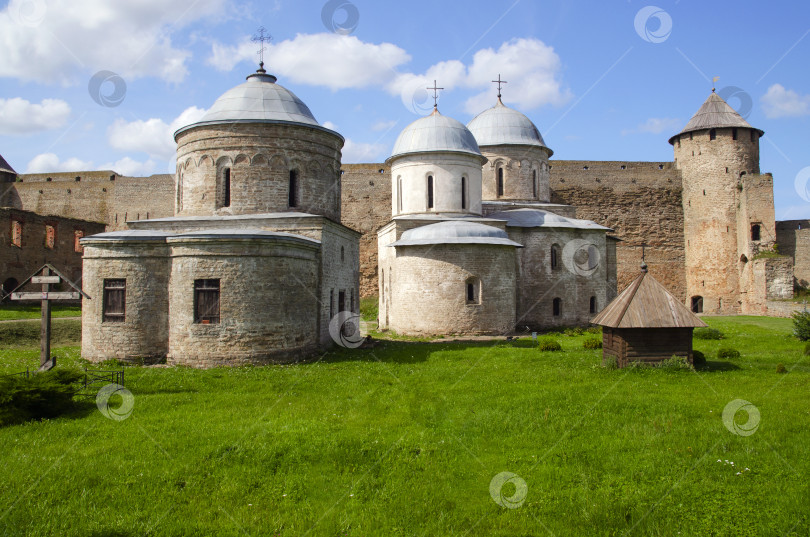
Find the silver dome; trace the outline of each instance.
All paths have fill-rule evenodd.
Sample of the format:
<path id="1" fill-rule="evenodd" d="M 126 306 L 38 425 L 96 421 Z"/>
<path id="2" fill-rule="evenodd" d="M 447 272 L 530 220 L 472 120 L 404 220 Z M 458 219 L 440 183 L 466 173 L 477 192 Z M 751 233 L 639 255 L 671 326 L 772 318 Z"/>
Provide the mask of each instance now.
<path id="1" fill-rule="evenodd" d="M 495 227 L 475 222 L 465 221 L 445 221 L 408 230 L 401 235 L 400 239 L 388 246 L 399 246 L 445 244 L 485 244 L 523 247 L 518 243 L 510 240 L 506 232 Z"/>
<path id="2" fill-rule="evenodd" d="M 395 143 L 391 158 L 407 154 L 427 152 L 449 152 L 466 153 L 481 156 L 480 150 L 472 133 L 460 122 L 452 118 L 442 115 L 435 109 L 431 115 L 418 119 L 406 127 L 400 134 Z"/>
<path id="3" fill-rule="evenodd" d="M 467 126 L 475 137 L 479 147 L 499 145 L 529 145 L 542 147 L 548 149 L 549 155 L 553 154 L 546 144 L 537 128 L 529 118 L 520 112 L 505 106 L 499 98 L 497 104 L 493 107 L 479 114 Z"/>
<path id="4" fill-rule="evenodd" d="M 507 221 L 507 226 L 512 227 L 532 228 L 536 227 L 551 228 L 567 228 L 589 230 L 612 231 L 612 229 L 598 224 L 592 221 L 570 218 L 546 211 L 538 209 L 521 208 L 493 213 L 489 217 L 495 219 L 503 220 Z"/>

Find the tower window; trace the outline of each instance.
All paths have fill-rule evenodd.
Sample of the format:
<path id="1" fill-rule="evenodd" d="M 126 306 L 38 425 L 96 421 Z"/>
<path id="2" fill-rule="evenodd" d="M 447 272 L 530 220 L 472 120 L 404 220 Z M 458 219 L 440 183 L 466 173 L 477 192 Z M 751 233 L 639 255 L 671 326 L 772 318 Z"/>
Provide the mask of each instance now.
<path id="1" fill-rule="evenodd" d="M 693 313 L 703 313 L 703 297 L 699 296 L 693 296 L 691 300 L 691 309 Z"/>
<path id="2" fill-rule="evenodd" d="M 596 299 L 595 295 L 590 297 L 589 306 L 589 311 L 592 315 L 596 313 Z"/>
<path id="3" fill-rule="evenodd" d="M 427 209 L 434 209 L 434 194 L 433 175 L 427 177 Z"/>
<path id="4" fill-rule="evenodd" d="M 200 279 L 194 281 L 194 322 L 198 324 L 216 324 L 220 323 L 220 279 Z"/>
<path id="5" fill-rule="evenodd" d="M 551 267 L 553 271 L 559 269 L 560 246 L 556 244 L 552 244 L 550 252 L 551 262 Z"/>
<path id="6" fill-rule="evenodd" d="M 465 286 L 466 296 L 466 304 L 480 304 L 480 281 L 476 278 L 469 278 L 466 282 Z"/>
<path id="7" fill-rule="evenodd" d="M 537 174 L 537 170 L 533 170 L 532 172 L 533 190 L 533 197 L 536 199 L 538 196 L 538 191 Z"/>
<path id="8" fill-rule="evenodd" d="M 345 262 L 345 250 L 344 246 L 341 246 L 340 253 L 340 257 L 341 263 Z"/>
<path id="9" fill-rule="evenodd" d="M 230 168 L 225 168 L 223 174 L 223 207 L 229 207 L 231 203 L 231 172 Z"/>
<path id="10" fill-rule="evenodd" d="M 554 298 L 553 301 L 553 316 L 560 316 L 561 314 L 562 306 L 562 302 L 560 298 Z"/>
<path id="11" fill-rule="evenodd" d="M 466 192 L 466 177 L 462 177 L 461 180 L 461 206 L 462 210 L 467 208 Z"/>
<path id="12" fill-rule="evenodd" d="M 103 279 L 103 302 L 102 307 L 103 313 L 102 322 L 125 322 L 126 279 Z"/>
<path id="13" fill-rule="evenodd" d="M 738 133 L 737 128 L 732 128 L 732 138 L 733 140 L 737 140 L 737 135 Z"/>
<path id="14" fill-rule="evenodd" d="M 710 139 L 711 140 L 715 140 L 716 138 L 716 129 L 711 129 L 709 133 Z"/>
<path id="15" fill-rule="evenodd" d="M 397 201 L 398 213 L 402 212 L 403 203 L 402 196 L 402 178 L 398 176 L 397 181 Z"/>
<path id="16" fill-rule="evenodd" d="M 296 170 L 291 170 L 289 173 L 288 201 L 288 206 L 292 208 L 297 207 L 298 203 L 297 194 L 297 183 L 298 175 Z"/>
<path id="17" fill-rule="evenodd" d="M 755 133 L 752 129 L 750 132 L 750 140 L 751 142 L 755 142 L 756 141 L 755 137 Z"/>
<path id="18" fill-rule="evenodd" d="M 751 240 L 754 241 L 760 241 L 761 239 L 761 226 L 758 224 L 753 224 L 751 227 Z"/>
<path id="19" fill-rule="evenodd" d="M 499 166 L 498 170 L 497 183 L 497 196 L 501 198 L 504 194 L 504 175 L 503 168 Z"/>

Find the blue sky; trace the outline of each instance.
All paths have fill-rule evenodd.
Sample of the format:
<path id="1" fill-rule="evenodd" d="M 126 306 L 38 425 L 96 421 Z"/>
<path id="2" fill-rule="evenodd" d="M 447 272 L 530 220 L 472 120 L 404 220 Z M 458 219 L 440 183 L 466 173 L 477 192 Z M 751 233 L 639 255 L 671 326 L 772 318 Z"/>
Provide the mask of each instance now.
<path id="1" fill-rule="evenodd" d="M 656 0 L 634 1 L 539 1 L 389 2 L 358 0 L 173 1 L 17 0 L 5 4 L 0 15 L 0 152 L 18 172 L 102 169 L 137 175 L 174 172 L 172 130 L 199 118 L 217 97 L 256 69 L 257 45 L 249 40 L 261 25 L 274 37 L 265 54 L 267 70 L 305 101 L 320 122 L 340 132 L 347 140 L 344 162 L 374 162 L 386 159 L 399 131 L 432 107 L 423 89 L 434 77 L 444 89 L 438 102 L 441 112 L 465 122 L 495 102 L 496 88 L 488 82 L 501 74 L 506 81 L 503 100 L 532 118 L 558 159 L 670 161 L 673 155 L 667 139 L 681 129 L 710 93 L 714 76 L 720 77 L 715 86 L 753 125 L 767 132 L 761 143 L 761 171 L 775 174 L 776 219 L 810 217 L 810 197 L 806 188 L 810 175 L 810 3 L 788 2 Z M 118 87 L 124 100 L 113 107 L 102 99 Z M 102 82 L 94 100 L 88 88 L 93 77 Z"/>

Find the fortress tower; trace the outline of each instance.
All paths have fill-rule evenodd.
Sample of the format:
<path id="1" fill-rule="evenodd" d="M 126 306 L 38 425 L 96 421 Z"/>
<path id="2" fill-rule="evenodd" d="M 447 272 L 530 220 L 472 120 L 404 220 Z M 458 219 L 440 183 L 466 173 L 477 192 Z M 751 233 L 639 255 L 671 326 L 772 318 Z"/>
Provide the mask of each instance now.
<path id="1" fill-rule="evenodd" d="M 760 286 L 755 284 L 751 261 L 762 250 L 772 250 L 775 243 L 775 229 L 773 203 L 773 181 L 770 175 L 759 175 L 759 140 L 764 132 L 751 126 L 714 91 L 680 133 L 669 139 L 674 148 L 675 165 L 682 173 L 687 304 L 695 312 L 726 314 L 746 313 Z"/>

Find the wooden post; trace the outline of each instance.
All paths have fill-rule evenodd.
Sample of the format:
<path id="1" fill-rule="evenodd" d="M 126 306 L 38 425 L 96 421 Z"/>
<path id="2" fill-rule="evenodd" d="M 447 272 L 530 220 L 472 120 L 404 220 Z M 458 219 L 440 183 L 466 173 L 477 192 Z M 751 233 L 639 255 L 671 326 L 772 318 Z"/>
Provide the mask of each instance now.
<path id="1" fill-rule="evenodd" d="M 40 371 L 52 369 L 55 365 L 55 360 L 51 361 L 50 352 L 51 324 L 51 304 L 48 298 L 49 286 L 47 279 L 43 279 L 42 288 L 43 298 L 41 302 L 41 340 Z M 42 272 L 42 276 L 50 276 L 50 269 L 46 267 Z"/>

